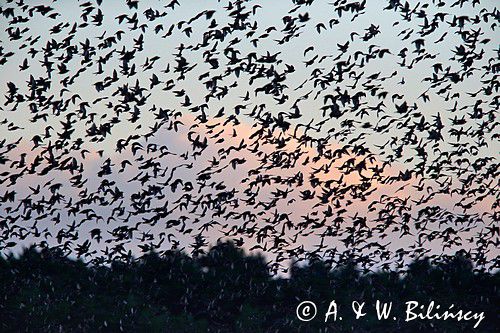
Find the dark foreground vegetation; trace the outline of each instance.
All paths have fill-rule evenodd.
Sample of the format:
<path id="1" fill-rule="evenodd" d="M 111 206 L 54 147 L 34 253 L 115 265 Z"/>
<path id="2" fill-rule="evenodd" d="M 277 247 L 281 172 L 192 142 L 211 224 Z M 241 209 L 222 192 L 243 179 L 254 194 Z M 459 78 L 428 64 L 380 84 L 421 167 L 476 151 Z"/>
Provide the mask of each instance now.
<path id="1" fill-rule="evenodd" d="M 495 332 L 499 325 L 499 274 L 475 273 L 470 262 L 457 255 L 446 263 L 432 265 L 426 259 L 413 263 L 405 274 L 382 272 L 362 275 L 349 262 L 332 270 L 319 260 L 304 267 L 293 267 L 289 278 L 272 278 L 269 274 L 263 258 L 246 255 L 228 242 L 212 248 L 208 254 L 195 259 L 181 253 L 173 252 L 161 257 L 154 253 L 130 264 L 116 263 L 108 267 L 88 267 L 81 262 L 68 259 L 49 251 L 26 250 L 21 256 L 0 259 L 0 332 L 93 332 L 97 331 L 114 332 L 362 332 Z M 486 316 L 477 329 L 473 330 L 473 321 L 416 320 L 405 323 L 404 301 L 415 300 L 425 304 L 433 300 L 444 307 L 454 304 L 456 309 L 484 311 Z M 305 299 L 317 303 L 318 315 L 313 321 L 301 322 L 296 317 L 296 306 Z M 392 313 L 397 319 L 379 321 L 373 308 L 377 299 L 387 302 L 394 302 Z M 339 306 L 343 320 L 323 322 L 328 305 L 334 298 Z M 353 300 L 365 301 L 367 315 L 355 321 L 351 306 Z"/>

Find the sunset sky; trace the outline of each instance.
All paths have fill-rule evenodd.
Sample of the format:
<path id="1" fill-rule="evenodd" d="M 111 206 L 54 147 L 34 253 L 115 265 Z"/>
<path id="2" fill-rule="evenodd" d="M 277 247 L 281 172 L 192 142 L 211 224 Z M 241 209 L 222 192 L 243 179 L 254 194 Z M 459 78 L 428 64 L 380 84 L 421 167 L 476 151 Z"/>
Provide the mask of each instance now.
<path id="1" fill-rule="evenodd" d="M 291 1 L 251 1 L 244 4 L 249 15 L 245 29 L 228 33 L 222 41 L 204 37 L 208 32 L 232 26 L 235 3 L 208 1 L 183 1 L 173 10 L 161 1 L 141 1 L 136 9 L 110 0 L 93 9 L 84 22 L 82 2 L 50 3 L 60 14 L 54 20 L 35 11 L 28 21 L 17 26 L 27 29 L 18 40 L 9 37 L 9 16 L 1 19 L 1 53 L 15 52 L 1 67 L 2 107 L 0 114 L 0 197 L 15 190 L 15 199 L 0 201 L 0 221 L 5 239 L 18 244 L 9 250 L 44 241 L 53 246 L 61 246 L 70 239 L 72 250 L 90 239 L 86 261 L 120 248 L 141 256 L 141 244 L 159 244 L 158 251 L 170 249 L 176 242 L 189 253 L 198 234 L 206 237 L 207 246 L 220 238 L 243 239 L 245 249 L 267 249 L 271 258 L 303 245 L 312 251 L 321 243 L 320 251 L 369 253 L 377 265 L 400 258 L 398 248 L 412 253 L 453 253 L 461 249 L 474 251 L 499 215 L 498 138 L 498 90 L 487 95 L 481 89 L 498 75 L 484 68 L 499 61 L 498 28 L 493 29 L 494 20 L 450 28 L 454 16 L 448 15 L 430 35 L 418 35 L 425 23 L 416 10 L 409 21 L 396 10 L 384 10 L 388 2 L 368 1 L 362 14 L 343 12 L 341 17 L 329 1 L 315 1 L 310 5 L 295 6 Z M 456 55 L 465 31 L 480 31 L 475 53 L 481 55 L 461 82 L 432 84 L 433 75 L 464 70 Z M 35 98 L 36 112 L 30 106 L 29 79 L 49 78 L 43 63 L 47 43 L 63 43 L 48 58 L 53 62 L 49 88 L 39 96 L 52 97 L 50 104 Z M 496 11 L 494 1 L 483 1 L 480 6 L 438 7 L 429 0 L 414 5 L 431 16 L 444 11 L 458 17 Z M 340 117 L 332 116 L 325 107 L 334 95 L 346 93 L 352 99 L 344 105 L 339 102 Z M 143 101 L 125 101 L 119 87 L 143 87 Z M 250 60 L 272 75 L 257 77 L 236 67 Z M 296 18 L 296 36 L 283 44 L 286 16 Z M 129 65 L 136 65 L 133 75 L 124 74 L 121 50 L 136 51 Z M 284 74 L 280 93 L 273 95 L 262 90 L 279 73 Z M 443 249 L 442 235 L 449 226 L 455 229 L 456 244 Z M 9 82 L 15 85 L 26 100 L 8 103 Z M 75 171 L 55 167 L 44 173 L 53 153 L 60 166 L 75 163 Z M 323 87 L 321 81 L 352 65 L 337 82 Z M 491 259 L 499 254 L 493 234 L 484 254 Z M 190 69 L 183 77 L 177 70 L 180 51 Z M 112 124 L 107 135 L 88 136 L 102 124 Z M 388 256 L 367 245 L 374 242 L 388 243 Z M 167 15 L 149 21 L 149 8 Z M 120 31 L 111 47 L 97 46 Z M 408 127 L 426 121 L 425 129 L 410 132 Z M 93 18 L 100 10 L 104 15 L 102 24 L 96 26 Z M 365 61 L 365 55 L 386 49 L 386 53 Z M 96 89 L 115 74 L 117 79 L 104 89 Z M 215 10 L 209 19 L 205 14 L 188 24 L 199 12 Z M 66 42 L 77 50 L 70 60 L 65 58 L 69 51 Z M 363 41 L 370 27 L 381 32 Z M 422 173 L 416 174 L 423 153 L 426 157 Z M 27 172 L 36 159 L 42 162 L 33 173 Z M 443 139 L 432 141 L 434 129 L 440 131 Z M 216 78 L 216 86 L 210 99 L 210 79 Z M 394 226 L 384 227 L 387 215 L 394 219 Z M 136 12 L 140 29 L 130 23 Z M 16 7 L 16 15 L 28 16 L 28 12 Z M 92 230 L 99 229 L 103 239 L 98 241 Z M 75 21 L 80 27 L 67 39 Z M 280 120 L 290 123 L 286 130 L 278 126 Z M 57 112 L 57 100 L 68 106 Z M 472 116 L 480 108 L 484 118 Z M 457 141 L 456 131 L 467 132 Z M 427 222 L 427 231 L 415 226 Z M 137 229 L 121 233 L 123 226 Z M 240 61 L 231 62 L 232 51 Z M 400 111 L 405 101 L 409 112 Z M 72 129 L 66 140 L 62 132 Z M 275 54 L 277 61 L 264 61 Z M 399 54 L 406 53 L 404 66 Z M 50 153 L 47 148 L 62 144 Z M 32 57 L 30 47 L 39 51 Z M 359 106 L 352 100 L 357 93 Z M 110 58 L 100 66 L 99 59 Z M 330 189 L 333 195 L 322 198 Z M 33 202 L 44 208 L 30 207 Z M 409 179 L 400 178 L 409 171 Z"/>

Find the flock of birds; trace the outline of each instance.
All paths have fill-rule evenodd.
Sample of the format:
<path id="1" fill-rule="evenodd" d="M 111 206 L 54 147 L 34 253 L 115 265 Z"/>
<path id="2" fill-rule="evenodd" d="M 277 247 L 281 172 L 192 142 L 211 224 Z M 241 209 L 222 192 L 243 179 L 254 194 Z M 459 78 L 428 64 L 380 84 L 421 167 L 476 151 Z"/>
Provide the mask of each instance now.
<path id="1" fill-rule="evenodd" d="M 96 265 L 153 251 L 185 250 L 197 256 L 218 239 L 232 239 L 236 245 L 266 253 L 272 272 L 287 272 L 287 262 L 320 257 L 333 264 L 353 257 L 363 270 L 403 268 L 410 260 L 428 256 L 438 261 L 461 250 L 482 270 L 498 269 L 500 194 L 498 126 L 500 51 L 497 37 L 500 14 L 493 1 L 407 1 L 295 0 L 288 2 L 243 1 L 194 2 L 186 1 L 62 2 L 34 4 L 24 0 L 8 0 L 0 6 L 3 32 L 0 50 L 3 94 L 0 124 L 0 249 L 4 254 L 26 244 L 56 248 Z"/>

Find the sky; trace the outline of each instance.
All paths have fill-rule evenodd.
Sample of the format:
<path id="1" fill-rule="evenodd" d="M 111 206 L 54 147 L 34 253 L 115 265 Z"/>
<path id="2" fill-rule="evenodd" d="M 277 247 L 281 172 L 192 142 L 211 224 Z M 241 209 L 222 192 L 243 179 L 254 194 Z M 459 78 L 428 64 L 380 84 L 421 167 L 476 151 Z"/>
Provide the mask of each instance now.
<path id="1" fill-rule="evenodd" d="M 202 232 L 210 244 L 223 237 L 243 239 L 246 249 L 272 248 L 280 233 L 288 242 L 268 255 L 272 256 L 302 246 L 313 250 L 318 243 L 339 253 L 352 251 L 371 252 L 364 245 L 375 242 L 387 243 L 393 261 L 399 250 L 414 252 L 453 253 L 460 249 L 473 250 L 498 217 L 498 142 L 497 131 L 498 94 L 484 95 L 485 81 L 497 76 L 483 67 L 498 62 L 498 33 L 493 19 L 475 24 L 469 21 L 464 28 L 450 27 L 453 17 L 498 12 L 494 1 L 439 7 L 431 1 L 418 2 L 410 20 L 404 20 L 398 10 L 384 10 L 388 2 L 369 1 L 361 14 L 343 12 L 341 17 L 335 9 L 341 2 L 313 1 L 311 5 L 296 5 L 290 1 L 245 1 L 249 18 L 246 30 L 232 31 L 220 42 L 210 38 L 206 46 L 202 45 L 207 32 L 231 25 L 234 1 L 181 1 L 172 11 L 164 1 L 139 1 L 137 10 L 122 2 L 107 2 L 94 6 L 86 21 L 81 14 L 86 2 L 51 2 L 58 15 L 55 20 L 34 11 L 32 15 L 15 3 L 2 4 L 2 9 L 14 6 L 16 15 L 29 17 L 29 21 L 14 26 L 27 29 L 20 39 L 9 38 L 12 17 L 1 17 L 1 45 L 3 53 L 14 52 L 2 66 L 1 86 L 4 90 L 1 113 L 2 154 L 0 195 L 15 190 L 15 200 L 0 203 L 0 219 L 5 222 L 4 243 L 15 240 L 17 247 L 42 241 L 59 247 L 72 222 L 78 224 L 70 249 L 90 239 L 92 245 L 85 261 L 119 248 L 140 256 L 140 245 L 150 242 L 163 251 L 175 244 L 189 251 L 197 233 Z M 58 113 L 46 108 L 46 119 L 32 121 L 34 114 L 26 101 L 6 104 L 9 81 L 27 95 L 30 78 L 47 78 L 42 56 L 48 42 L 63 42 L 75 23 L 79 25 L 70 42 L 78 52 L 70 59 L 64 59 L 69 49 L 54 50 L 50 58 L 54 62 L 48 91 L 42 94 L 68 103 L 68 109 Z M 82 169 L 82 186 L 74 186 L 76 173 L 56 168 L 44 175 L 24 173 L 13 183 L 9 177 L 19 171 L 19 161 L 25 160 L 28 165 L 38 157 L 47 158 L 46 148 L 56 144 L 58 133 L 62 133 L 70 112 L 72 135 L 57 152 L 65 159 L 71 157 Z M 259 91 L 271 78 L 254 77 L 244 71 L 237 76 L 225 50 L 236 49 L 241 60 L 255 52 L 255 59 L 276 54 L 279 62 L 261 64 L 265 69 L 282 73 L 291 65 L 295 72 L 286 74 L 282 93 L 274 97 Z M 458 47 L 465 44 L 460 31 L 478 31 L 480 41 L 472 51 L 482 55 L 460 83 L 432 85 L 428 79 L 445 71 L 462 71 L 462 65 L 455 56 Z M 266 138 L 252 136 L 263 124 L 253 111 L 261 108 L 267 115 L 285 117 L 298 107 L 302 117 L 290 120 L 290 129 L 268 128 Z M 356 164 L 367 159 L 352 152 L 357 143 L 370 152 L 368 167 L 384 166 L 383 178 L 374 179 L 369 167 L 362 176 L 373 179 L 365 183 L 359 175 L 342 167 L 351 157 Z M 342 104 L 339 119 L 322 112 L 328 96 L 344 92 L 352 95 L 363 92 L 361 108 Z M 116 88 L 126 85 L 144 87 L 145 103 L 117 113 L 117 105 L 126 105 Z M 442 141 L 429 142 L 429 129 L 406 136 L 409 123 L 425 121 L 433 125 L 438 116 L 443 125 Z M 438 13 L 448 13 L 435 31 L 423 37 L 418 34 L 426 20 L 417 14 L 421 8 L 431 17 Z M 317 83 L 343 62 L 357 65 L 339 81 L 324 87 Z M 427 167 L 425 172 L 406 181 L 391 179 L 418 166 L 417 147 L 425 150 Z M 121 73 L 120 51 L 135 49 L 136 74 L 128 76 Z M 324 182 L 333 181 L 339 191 L 326 202 L 318 203 L 325 184 L 314 187 L 310 181 L 313 176 Z M 120 120 L 102 140 L 91 139 L 86 132 L 110 121 L 115 116 Z M 442 234 L 450 226 L 456 227 L 461 241 L 444 249 L 440 238 L 428 234 Z M 209 78 L 219 77 L 217 87 L 231 87 L 223 97 L 207 99 Z M 297 36 L 282 44 L 286 17 L 296 18 Z M 463 135 L 459 141 L 451 134 L 460 129 L 471 133 L 481 129 L 483 122 L 490 123 L 483 136 L 484 146 L 474 135 Z M 174 71 L 180 51 L 193 69 L 182 78 Z M 335 159 L 319 153 L 316 139 L 333 151 L 345 148 L 348 154 Z M 152 169 L 142 168 L 147 160 L 157 164 L 161 176 L 142 181 L 138 180 Z M 396 217 L 395 227 L 387 228 L 378 220 L 388 208 Z M 44 210 L 17 209 L 28 195 L 32 202 L 43 202 Z M 95 86 L 116 70 L 118 79 L 101 92 Z M 207 139 L 207 148 L 195 154 L 189 138 Z M 109 48 L 98 48 L 99 43 L 121 31 L 121 38 Z M 118 239 L 117 228 L 138 226 L 130 238 Z M 116 18 L 123 14 L 132 19 L 135 12 L 143 29 L 132 29 L 134 25 Z M 414 225 L 425 218 L 433 227 L 422 236 Z M 490 118 L 476 119 L 472 117 L 477 100 Z M 52 135 L 35 148 L 32 140 L 35 135 L 43 136 L 49 126 Z M 498 255 L 494 234 L 486 250 L 489 259 Z M 82 64 L 86 42 L 95 48 L 90 62 Z M 390 52 L 364 62 L 365 54 L 386 48 Z M 398 114 L 397 107 L 404 101 L 415 110 L 406 115 Z M 216 10 L 212 17 L 186 22 L 205 10 Z M 165 208 L 169 213 L 153 226 L 148 220 Z M 205 104 L 207 122 L 200 122 L 195 107 Z M 149 8 L 167 15 L 150 21 L 145 14 Z M 368 40 L 362 40 L 371 25 L 381 32 Z M 27 237 L 16 236 L 14 224 L 30 230 Z M 97 175 L 108 160 L 113 167 L 110 175 Z M 85 66 L 89 66 L 65 88 L 62 83 Z M 208 184 L 198 177 L 209 169 L 214 172 Z M 279 163 L 293 154 L 301 156 L 291 165 Z M 92 21 L 99 9 L 105 17 L 97 27 Z M 316 220 L 317 227 L 301 227 L 304 218 Z M 94 229 L 101 228 L 103 239 L 99 241 L 90 237 Z M 483 167 L 475 171 L 468 162 L 483 159 Z M 54 192 L 62 195 L 59 202 L 44 203 Z M 355 246 L 345 237 L 351 233 L 362 238 Z M 161 107 L 169 116 L 162 125 L 157 116 Z M 410 234 L 402 235 L 405 218 L 410 218 Z M 338 231 L 322 240 L 321 234 L 330 227 Z M 124 195 L 114 202 L 109 201 L 117 188 Z M 424 38 L 424 52 L 419 53 L 415 41 Z M 206 60 L 208 55 L 219 60 L 216 69 Z M 280 195 L 285 195 L 269 208 L 264 205 Z M 398 53 L 407 48 L 405 67 Z M 98 58 L 110 57 L 99 71 Z M 149 87 L 154 75 L 161 81 L 157 86 Z M 32 58 L 28 53 L 31 46 L 40 51 Z M 304 191 L 312 191 L 313 199 L 304 200 Z M 51 234 L 33 234 L 34 226 Z M 365 218 L 368 225 L 365 229 L 355 222 Z M 54 33 L 53 27 L 61 22 L 62 32 Z M 385 256 L 378 253 L 375 260 L 381 265 Z M 368 87 L 377 87 L 375 96 L 368 93 Z M 434 65 L 441 64 L 443 70 L 436 74 Z M 128 140 L 129 144 L 120 150 L 117 145 Z M 240 214 L 255 215 L 249 222 Z M 27 9 L 40 3 L 26 1 Z M 272 180 L 266 185 L 260 182 L 265 176 Z M 304 144 L 300 136 L 315 139 Z M 463 116 L 466 124 L 453 124 Z M 25 58 L 30 68 L 21 70 Z M 156 124 L 162 128 L 149 136 Z M 356 188 L 368 195 L 356 196 Z M 20 140 L 11 151 L 4 149 Z M 173 24 L 171 36 L 163 37 Z M 421 54 L 430 56 L 415 63 Z M 158 59 L 148 68 L 147 64 L 158 55 Z M 157 193 L 149 192 L 157 186 L 162 189 Z M 255 224 L 254 232 L 243 229 Z M 70 212 L 78 201 L 76 215 Z M 378 125 L 388 130 L 373 131 Z M 170 221 L 184 221 L 179 227 Z M 67 74 L 57 67 L 67 66 Z M 296 183 L 297 175 L 306 181 Z M 459 204 L 471 205 L 465 211 Z M 417 202 L 430 195 L 428 202 Z M 331 208 L 334 216 L 324 215 Z M 214 19 L 218 27 L 209 28 Z M 187 181 L 194 187 L 186 191 Z M 326 29 L 316 30 L 321 22 Z M 26 45 L 39 36 L 34 45 Z M 283 138 L 283 147 L 275 143 Z M 42 190 L 32 194 L 39 184 Z M 215 222 L 205 229 L 200 226 Z"/>

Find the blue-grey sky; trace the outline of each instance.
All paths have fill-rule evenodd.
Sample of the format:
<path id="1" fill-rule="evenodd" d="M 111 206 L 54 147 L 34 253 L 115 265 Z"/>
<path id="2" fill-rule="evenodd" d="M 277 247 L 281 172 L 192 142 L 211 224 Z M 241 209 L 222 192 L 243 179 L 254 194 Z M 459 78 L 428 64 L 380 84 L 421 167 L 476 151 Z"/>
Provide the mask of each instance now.
<path id="1" fill-rule="evenodd" d="M 290 237 L 284 250 L 303 245 L 312 249 L 328 226 L 336 226 L 335 217 L 342 217 L 341 233 L 324 238 L 328 247 L 346 250 L 343 239 L 359 216 L 366 216 L 369 226 L 359 247 L 372 241 L 392 242 L 392 250 L 423 248 L 440 253 L 472 248 L 498 215 L 498 177 L 490 178 L 487 170 L 497 169 L 499 146 L 495 128 L 486 130 L 482 138 L 487 144 L 480 146 L 476 135 L 463 135 L 459 143 L 452 134 L 459 130 L 476 132 L 484 121 L 494 123 L 496 118 L 471 118 L 477 100 L 484 111 L 496 116 L 498 109 L 498 92 L 487 95 L 479 90 L 496 75 L 483 67 L 498 62 L 499 36 L 492 17 L 486 22 L 466 22 L 463 28 L 450 26 L 454 17 L 482 15 L 497 12 L 495 1 L 485 1 L 474 7 L 470 4 L 438 7 L 431 0 L 411 4 L 411 20 L 404 20 L 399 11 L 383 9 L 388 1 L 369 1 L 361 13 L 338 12 L 329 0 L 296 7 L 291 1 L 249 1 L 244 12 L 250 13 L 247 29 L 229 33 L 223 41 L 210 40 L 203 46 L 204 35 L 211 30 L 222 29 L 234 20 L 228 15 L 237 3 L 208 1 L 183 1 L 171 11 L 164 1 L 139 1 L 137 9 L 131 9 L 123 2 L 108 1 L 93 7 L 85 22 L 81 15 L 86 6 L 83 2 L 64 1 L 49 4 L 60 14 L 54 20 L 34 11 L 28 22 L 12 25 L 10 17 L 2 17 L 0 30 L 3 53 L 15 52 L 2 67 L 1 87 L 7 92 L 7 82 L 15 83 L 21 94 L 28 94 L 27 81 L 48 76 L 42 64 L 47 43 L 62 43 L 75 24 L 79 25 L 69 43 L 76 46 L 77 52 L 68 62 L 63 60 L 69 49 L 54 50 L 50 58 L 54 62 L 47 96 L 52 95 L 54 100 L 71 101 L 67 110 L 58 114 L 46 108 L 47 119 L 33 122 L 28 102 L 5 104 L 7 96 L 2 97 L 0 133 L 7 143 L 19 141 L 16 148 L 2 155 L 7 161 L 0 165 L 3 192 L 16 190 L 16 201 L 1 203 L 2 219 L 11 225 L 16 216 L 28 231 L 35 225 L 52 233 L 47 242 L 57 244 L 56 235 L 74 221 L 80 223 L 78 239 L 72 247 L 89 239 L 90 230 L 102 228 L 103 242 L 92 241 L 92 249 L 98 251 L 121 244 L 136 253 L 145 233 L 152 233 L 155 243 L 171 232 L 188 251 L 199 226 L 216 221 L 205 233 L 211 242 L 225 235 L 244 238 L 248 249 L 258 243 L 271 247 L 276 238 L 236 231 L 246 220 L 237 214 L 253 212 L 257 231 L 268 225 Z M 332 150 L 345 147 L 358 163 L 363 159 L 352 152 L 353 145 L 359 142 L 374 155 L 369 167 L 380 166 L 389 161 L 384 170 L 384 180 L 417 167 L 421 160 L 415 149 L 423 144 L 427 157 L 426 173 L 404 181 L 371 180 L 369 196 L 363 201 L 352 192 L 354 187 L 363 183 L 359 176 L 342 168 L 347 158 L 332 159 L 320 154 L 315 145 L 301 146 L 293 132 L 324 140 Z M 12 185 L 7 178 L 16 171 L 22 153 L 30 164 L 50 145 L 55 145 L 69 112 L 73 112 L 73 132 L 67 146 L 58 151 L 64 158 L 71 157 L 83 165 L 83 179 L 88 181 L 78 189 L 72 185 L 74 175 L 66 170 L 53 169 L 47 175 L 24 174 Z M 281 74 L 291 64 L 296 71 L 287 75 L 281 97 L 255 92 L 271 78 L 251 78 L 250 73 L 232 74 L 225 53 L 229 47 L 237 50 L 240 60 L 255 52 L 255 59 L 279 53 L 280 62 L 262 65 Z M 448 85 L 450 81 L 433 86 L 428 79 L 433 77 L 435 65 L 441 64 L 443 72 L 460 72 L 463 65 L 454 57 L 458 47 L 465 44 L 461 32 L 479 30 L 478 41 L 472 52 L 482 55 L 462 81 Z M 443 250 L 440 237 L 430 238 L 425 246 L 419 245 L 414 223 L 422 219 L 424 207 L 438 207 L 439 212 L 433 215 L 432 229 L 438 233 L 465 216 L 471 227 L 458 226 L 461 242 Z M 275 128 L 271 137 L 290 139 L 279 149 L 269 141 L 250 136 L 260 127 L 250 112 L 261 105 L 273 116 L 290 113 L 298 106 L 302 117 L 288 120 L 292 128 L 284 133 Z M 137 84 L 145 89 L 146 102 L 138 107 L 140 118 L 131 123 L 132 112 L 118 114 L 106 104 L 119 105 L 122 97 L 113 93 L 126 84 L 131 87 Z M 35 210 L 10 212 L 28 195 L 34 201 L 50 198 L 50 184 L 38 194 L 30 195 L 31 189 L 49 182 L 59 184 L 63 199 L 58 203 L 43 204 L 46 215 Z M 234 200 L 223 201 L 224 213 L 208 204 L 204 207 L 195 202 L 214 199 L 219 192 L 212 187 L 202 186 L 197 176 L 209 167 L 217 171 L 209 182 L 223 184 L 229 193 L 234 189 Z M 341 105 L 339 119 L 322 114 L 325 97 L 339 92 L 352 95 L 365 91 L 361 106 Z M 376 218 L 388 205 L 393 208 L 398 221 L 410 215 L 412 235 L 401 236 L 402 224 L 379 233 Z M 313 174 L 322 180 L 340 180 L 338 188 L 347 190 L 346 195 L 330 198 L 330 202 L 316 205 L 324 186 L 315 187 L 308 181 Z M 424 121 L 434 125 L 437 116 L 441 119 L 443 140 L 428 144 L 430 130 L 416 131 L 408 144 L 405 138 L 409 123 Z M 168 130 L 168 123 L 150 138 L 147 134 L 158 120 L 155 116 L 159 108 L 171 111 L 171 118 L 181 121 L 179 131 Z M 120 72 L 120 50 L 132 51 L 141 37 L 143 41 L 142 49 L 137 48 L 133 62 L 137 73 L 129 77 Z M 273 168 L 270 158 L 274 152 L 299 152 L 304 154 L 292 168 Z M 301 173 L 306 181 L 301 185 L 274 184 L 250 186 L 259 176 L 290 177 Z M 121 120 L 102 141 L 96 142 L 86 135 L 87 130 L 108 122 L 116 116 Z M 338 82 L 322 88 L 318 81 L 336 70 L 341 62 L 356 65 Z M 158 164 L 164 175 L 141 183 L 133 178 L 152 171 L 139 168 L 148 157 Z M 121 241 L 106 232 L 118 227 L 127 216 L 127 227 L 139 226 L 131 239 Z M 206 100 L 208 79 L 218 77 L 218 87 L 231 87 L 223 98 Z M 419 34 L 427 20 L 417 14 L 423 9 L 429 19 L 447 13 L 434 31 L 425 37 Z M 161 195 L 146 195 L 143 210 L 133 206 L 134 194 L 142 193 L 152 186 L 163 187 Z M 196 156 L 188 139 L 189 131 L 208 140 L 208 148 Z M 197 65 L 181 79 L 174 69 L 179 48 L 190 66 Z M 249 202 L 252 193 L 257 202 L 270 202 L 277 191 L 291 191 L 270 210 Z M 107 206 L 98 201 L 81 202 L 94 196 L 109 200 L 108 188 L 123 191 L 123 197 Z M 287 34 L 283 30 L 287 16 L 296 19 L 296 36 L 285 43 L 278 43 Z M 181 190 L 169 187 L 175 179 L 193 183 L 194 188 L 188 200 Z M 326 221 L 310 232 L 299 227 L 305 216 Z M 208 123 L 200 124 L 192 107 L 207 103 Z M 144 223 L 166 205 L 172 211 L 156 225 Z M 103 91 L 97 91 L 95 84 L 112 75 L 115 69 L 119 79 Z M 43 240 L 43 235 L 31 235 L 22 240 L 8 231 L 8 238 L 23 244 Z M 2 5 L 2 9 L 14 6 L 16 15 L 28 17 L 28 9 L 39 3 L 28 1 L 26 11 L 13 3 Z M 35 148 L 31 139 L 36 135 L 43 135 L 49 125 L 52 136 Z M 113 165 L 112 174 L 98 178 L 97 174 L 108 157 Z M 95 48 L 89 64 L 82 64 L 84 43 Z M 12 26 L 26 30 L 20 39 L 10 40 L 8 28 Z M 149 144 L 165 145 L 172 154 L 164 155 L 147 149 Z M 180 226 L 170 226 L 168 220 L 186 220 L 186 229 L 193 228 L 194 232 L 184 234 Z M 111 47 L 98 48 L 105 38 L 116 36 L 117 31 L 124 31 Z M 407 115 L 398 114 L 397 107 L 405 101 L 416 109 Z M 144 13 L 150 8 L 167 14 L 151 22 Z M 64 91 L 62 81 L 89 65 Z M 240 145 L 242 138 L 249 147 L 225 155 L 221 150 Z M 210 19 L 203 16 L 191 23 L 186 22 L 205 10 L 216 10 Z M 137 135 L 121 153 L 116 145 L 131 135 Z M 474 161 L 485 159 L 484 166 L 477 171 L 462 158 Z M 366 61 L 364 55 L 385 49 L 389 52 Z M 371 26 L 381 32 L 368 40 L 362 40 Z M 208 53 L 219 61 L 219 68 L 213 68 L 206 60 Z M 314 191 L 315 200 L 301 200 L 301 192 Z M 99 9 L 105 17 L 97 27 L 92 21 Z M 294 228 L 275 218 L 283 214 L 289 216 Z M 99 71 L 98 59 L 111 53 L 110 58 Z M 136 14 L 141 30 L 126 22 Z M 236 157 L 246 161 L 234 169 L 230 162 Z M 88 102 L 84 109 L 95 116 L 82 117 L 81 102 Z M 80 212 L 71 215 L 71 207 L 77 202 L 81 203 Z M 240 124 L 221 124 L 235 115 Z M 82 140 L 80 150 L 70 149 L 77 138 Z M 159 84 L 149 90 L 153 74 L 160 80 Z M 497 255 L 497 249 L 489 244 L 488 256 Z M 416 203 L 432 192 L 437 192 L 425 203 Z M 334 216 L 324 216 L 328 206 L 334 207 Z M 423 52 L 418 54 L 418 39 L 424 39 Z M 452 121 L 462 117 L 468 121 L 456 126 Z M 145 148 L 133 154 L 133 142 Z M 222 129 L 224 141 L 212 136 Z M 183 106 L 185 94 L 189 96 L 191 106 Z M 123 172 L 118 172 L 123 161 L 130 161 Z M 149 68 L 145 67 L 156 55 L 159 59 Z M 309 124 L 318 130 L 307 130 L 299 124 Z M 30 68 L 19 70 L 26 58 Z M 68 72 L 61 74 L 58 66 L 67 66 Z M 53 219 L 59 215 L 63 222 L 54 225 Z M 31 48 L 39 51 L 33 58 L 28 52 Z M 61 24 L 62 31 L 54 34 L 56 24 Z M 461 148 L 467 149 L 460 155 L 451 154 Z M 225 110 L 223 117 L 216 117 L 222 106 Z M 472 203 L 466 211 L 458 204 Z M 170 248 L 170 241 L 165 241 L 160 248 Z M 386 127 L 386 131 L 374 131 L 375 126 Z M 327 165 L 331 167 L 326 171 L 314 171 Z M 176 86 L 166 91 L 169 80 Z M 345 130 L 349 120 L 353 123 L 350 131 Z M 173 24 L 171 36 L 163 37 Z M 371 96 L 368 88 L 379 86 Z M 217 167 L 210 165 L 213 160 L 221 161 Z M 288 97 L 282 104 L 278 101 L 284 94 Z M 437 166 L 439 178 L 431 176 Z M 117 18 L 121 15 L 127 16 L 121 24 Z M 407 54 L 403 65 L 400 51 Z M 84 160 L 81 150 L 89 151 Z M 217 22 L 216 28 L 210 27 L 212 20 Z M 116 214 L 123 206 L 124 215 Z M 237 105 L 246 105 L 240 112 Z"/>

